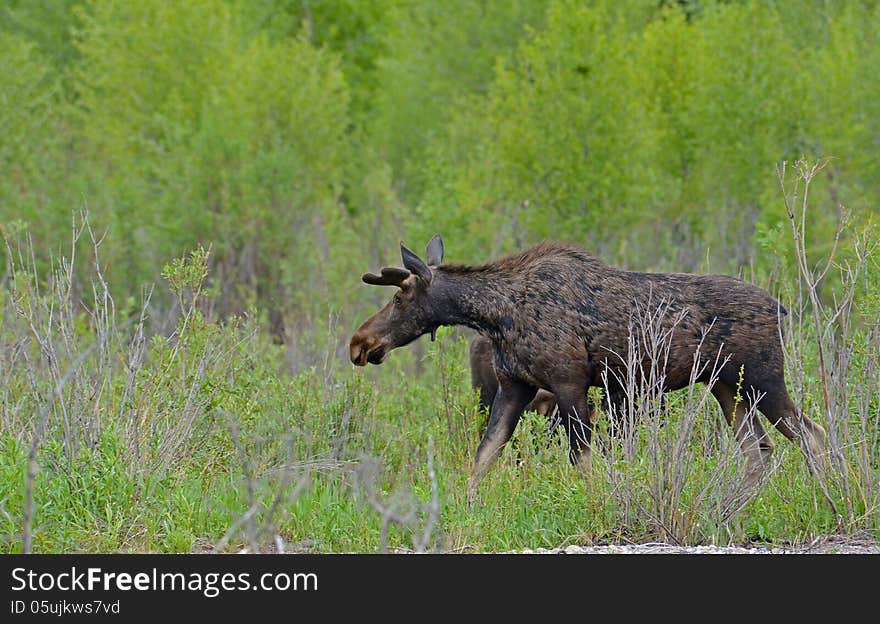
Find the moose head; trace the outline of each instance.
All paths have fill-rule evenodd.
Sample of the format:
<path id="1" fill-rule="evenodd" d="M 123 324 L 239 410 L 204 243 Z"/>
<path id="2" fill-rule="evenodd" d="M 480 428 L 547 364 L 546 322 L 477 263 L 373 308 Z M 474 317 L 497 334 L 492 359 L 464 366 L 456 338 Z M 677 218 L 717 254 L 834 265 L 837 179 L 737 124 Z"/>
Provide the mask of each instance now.
<path id="1" fill-rule="evenodd" d="M 439 266 L 443 258 L 443 243 L 440 235 L 435 235 L 427 246 L 425 262 L 401 242 L 401 254 L 404 268 L 388 267 L 381 269 L 380 276 L 368 272 L 361 277 L 364 282 L 371 285 L 394 286 L 399 289 L 388 303 L 359 327 L 350 341 L 350 357 L 353 364 L 364 367 L 367 363 L 379 365 L 391 350 L 408 344 L 426 333 L 430 333 L 433 341 L 437 327 L 440 323 L 430 296 L 434 273 L 432 267 Z"/>

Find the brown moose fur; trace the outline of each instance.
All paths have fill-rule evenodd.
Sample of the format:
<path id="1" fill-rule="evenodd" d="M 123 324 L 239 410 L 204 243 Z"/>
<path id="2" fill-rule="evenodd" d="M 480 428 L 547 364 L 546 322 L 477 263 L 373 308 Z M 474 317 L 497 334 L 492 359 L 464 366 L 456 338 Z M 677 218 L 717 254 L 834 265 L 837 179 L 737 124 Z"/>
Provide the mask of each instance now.
<path id="1" fill-rule="evenodd" d="M 491 340 L 482 336 L 478 335 L 471 340 L 469 352 L 472 387 L 479 391 L 480 408 L 490 410 L 499 386 L 493 363 L 493 346 Z M 556 400 L 553 394 L 545 390 L 539 389 L 532 401 L 526 406 L 525 410 L 535 412 L 547 418 L 551 418 L 556 409 Z"/>
<path id="2" fill-rule="evenodd" d="M 660 325 L 670 341 L 663 371 L 666 392 L 688 386 L 696 357 L 700 363 L 724 362 L 712 390 L 753 469 L 763 466 L 773 447 L 757 420 L 744 421 L 752 402 L 788 439 L 797 440 L 810 456 L 824 451 L 825 430 L 798 412 L 786 389 L 779 317 L 787 311 L 763 289 L 735 278 L 719 275 L 632 272 L 611 267 L 578 247 L 559 243 L 544 243 L 496 261 L 476 266 L 442 264 L 443 241 L 436 236 L 428 246 L 427 264 L 401 244 L 405 269 L 383 269 L 382 276 L 364 275 L 366 283 L 398 286 L 396 297 L 359 327 L 349 345 L 353 364 L 380 363 L 389 352 L 442 325 L 467 325 L 491 340 L 499 390 L 470 475 L 468 497 L 473 501 L 478 483 L 510 437 L 524 409 L 540 389 L 554 393 L 568 435 L 571 461 L 585 469 L 589 467 L 590 418 L 585 391 L 598 383 L 603 370 L 624 379 L 631 331 L 638 331 L 638 318 L 660 312 Z M 696 379 L 697 383 L 709 380 L 711 364 Z M 655 365 L 642 355 L 640 371 Z"/>
<path id="3" fill-rule="evenodd" d="M 493 362 L 494 351 L 492 341 L 485 336 L 477 335 L 471 340 L 469 351 L 469 360 L 471 375 L 472 387 L 479 392 L 480 408 L 490 410 L 499 385 Z M 604 388 L 603 399 L 603 408 L 606 414 L 614 417 L 615 423 L 619 426 L 625 410 L 625 393 L 621 390 Z M 526 411 L 533 411 L 550 419 L 556 411 L 557 406 L 555 397 L 552 393 L 539 388 L 534 399 L 525 407 Z M 595 406 L 588 400 L 591 422 L 594 426 L 597 421 Z M 554 421 L 553 427 L 558 421 Z"/>

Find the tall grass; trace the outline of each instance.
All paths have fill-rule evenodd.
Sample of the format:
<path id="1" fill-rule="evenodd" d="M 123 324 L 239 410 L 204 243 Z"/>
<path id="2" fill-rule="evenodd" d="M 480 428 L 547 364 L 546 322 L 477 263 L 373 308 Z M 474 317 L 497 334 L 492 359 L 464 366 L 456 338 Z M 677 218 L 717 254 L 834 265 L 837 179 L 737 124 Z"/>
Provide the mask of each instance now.
<path id="1" fill-rule="evenodd" d="M 99 260 L 102 241 L 82 214 L 73 224 L 71 242 L 49 275 L 39 275 L 26 237 L 5 236 L 8 263 L 0 295 L 0 546 L 3 552 L 251 550 L 369 552 L 402 548 L 417 550 L 491 551 L 613 541 L 663 541 L 681 543 L 805 542 L 822 533 L 880 533 L 880 300 L 873 282 L 879 272 L 875 243 L 841 231 L 839 248 L 827 263 L 799 257 L 799 273 L 783 281 L 788 384 L 798 407 L 828 430 L 828 457 L 813 471 L 801 450 L 772 431 L 777 453 L 757 480 L 705 384 L 661 396 L 663 366 L 638 376 L 633 368 L 621 381 L 628 396 L 624 414 L 599 419 L 591 476 L 584 480 L 569 466 L 564 442 L 534 413 L 523 418 L 511 444 L 481 484 L 481 504 L 468 508 L 464 487 L 478 441 L 481 416 L 466 366 L 468 336 L 456 329 L 441 329 L 436 342 L 396 351 L 383 366 L 354 372 L 345 359 L 346 319 L 329 318 L 325 351 L 307 355 L 271 341 L 252 315 L 216 319 L 211 303 L 210 250 L 199 249 L 166 265 L 162 275 L 176 302 L 170 324 L 147 288 L 139 301 L 116 301 Z M 662 363 L 668 343 L 653 309 L 632 319 L 641 341 L 632 345 Z M 790 210 L 795 241 L 803 235 L 809 212 Z M 93 283 L 78 282 L 75 263 L 90 263 Z M 694 374 L 720 367 L 722 360 L 694 363 Z M 809 183 L 809 169 L 797 169 L 801 186 Z"/>

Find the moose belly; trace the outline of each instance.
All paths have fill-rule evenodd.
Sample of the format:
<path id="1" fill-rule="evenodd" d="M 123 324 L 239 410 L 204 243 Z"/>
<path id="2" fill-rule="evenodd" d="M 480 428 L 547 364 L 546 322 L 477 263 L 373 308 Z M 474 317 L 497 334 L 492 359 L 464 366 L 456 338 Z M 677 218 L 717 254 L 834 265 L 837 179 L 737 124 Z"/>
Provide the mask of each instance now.
<path id="1" fill-rule="evenodd" d="M 496 351 L 494 360 L 495 372 L 503 374 L 508 377 L 540 389 L 550 390 L 549 385 L 549 381 L 546 376 L 537 371 L 533 370 L 535 367 L 507 355 L 502 351 Z"/>

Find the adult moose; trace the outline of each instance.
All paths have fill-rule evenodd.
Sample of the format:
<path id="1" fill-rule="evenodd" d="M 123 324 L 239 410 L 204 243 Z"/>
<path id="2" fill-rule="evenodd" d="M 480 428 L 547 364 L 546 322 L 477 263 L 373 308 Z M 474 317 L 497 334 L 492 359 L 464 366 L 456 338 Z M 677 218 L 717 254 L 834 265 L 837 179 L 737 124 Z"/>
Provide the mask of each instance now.
<path id="1" fill-rule="evenodd" d="M 554 394 L 569 443 L 570 462 L 586 470 L 589 466 L 591 427 L 586 389 L 598 383 L 603 369 L 623 380 L 634 318 L 649 311 L 662 310 L 660 322 L 669 342 L 664 364 L 664 392 L 711 380 L 711 367 L 694 367 L 694 362 L 722 362 L 711 390 L 732 428 L 753 472 L 764 465 L 774 446 L 756 419 L 745 422 L 753 405 L 788 439 L 799 442 L 806 453 L 817 455 L 825 449 L 825 430 L 797 410 L 785 386 L 783 350 L 779 330 L 779 316 L 787 311 L 763 289 L 728 276 L 631 272 L 611 267 L 576 246 L 545 242 L 525 251 L 482 265 L 443 265 L 443 240 L 436 235 L 427 246 L 426 263 L 401 243 L 403 268 L 383 268 L 380 275 L 363 274 L 366 284 L 397 286 L 393 299 L 358 328 L 350 343 L 350 359 L 355 365 L 380 364 L 389 352 L 445 325 L 466 325 L 491 339 L 499 388 L 492 404 L 488 426 L 479 445 L 468 482 L 468 501 L 475 499 L 478 484 L 512 434 L 526 406 L 541 388 Z M 639 362 L 642 370 L 653 362 Z"/>

